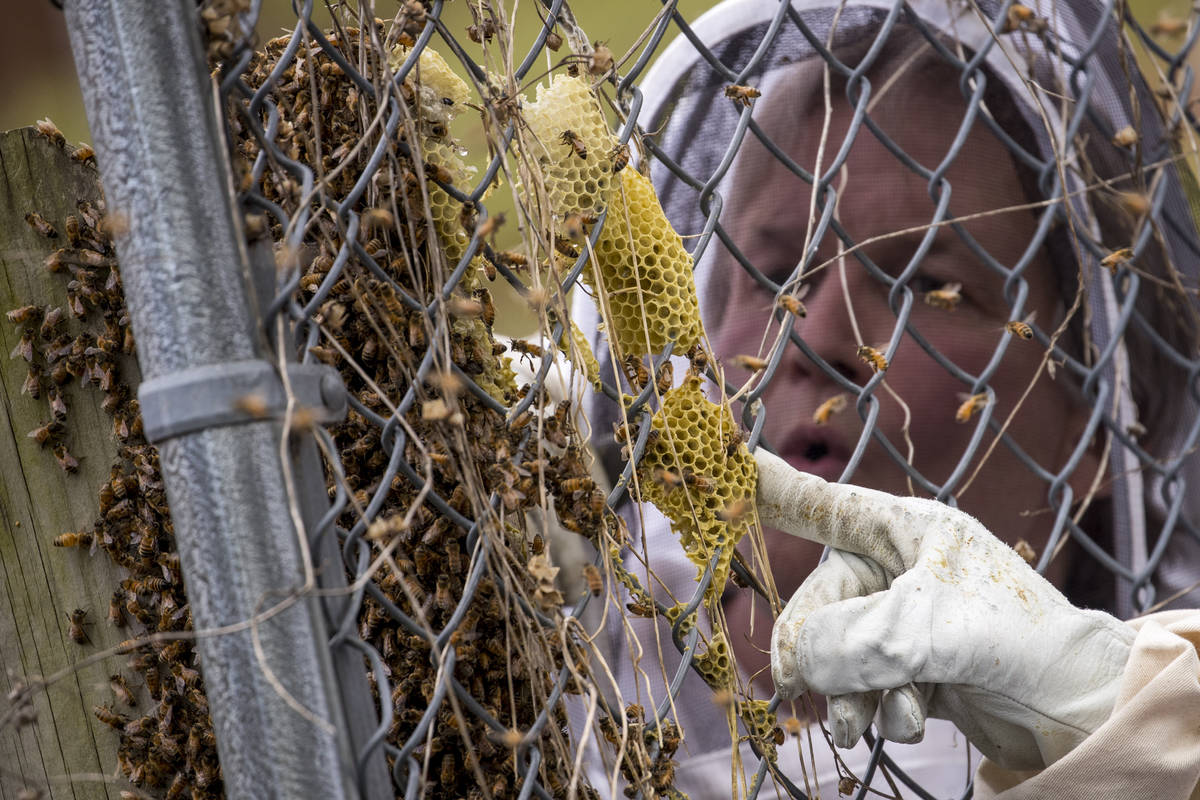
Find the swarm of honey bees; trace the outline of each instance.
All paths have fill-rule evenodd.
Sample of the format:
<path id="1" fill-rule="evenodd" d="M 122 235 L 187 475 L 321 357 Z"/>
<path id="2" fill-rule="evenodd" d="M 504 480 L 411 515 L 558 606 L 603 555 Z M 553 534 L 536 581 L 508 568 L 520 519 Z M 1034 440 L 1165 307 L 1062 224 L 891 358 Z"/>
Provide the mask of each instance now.
<path id="1" fill-rule="evenodd" d="M 423 47 L 406 79 L 397 83 L 404 118 L 364 191 L 357 186 L 380 135 L 374 102 L 322 47 L 285 56 L 289 37 L 279 37 L 256 51 L 241 77 L 251 92 L 264 88 L 277 133 L 269 144 L 259 138 L 268 118 L 248 120 L 244 102 L 224 108 L 238 192 L 260 196 L 292 218 L 307 212 L 311 220 L 299 248 L 280 218 L 250 212 L 242 227 L 251 243 L 268 241 L 319 337 L 306 353 L 338 369 L 353 400 L 346 421 L 331 427 L 337 461 L 325 470 L 330 495 L 350 498 L 337 525 L 369 553 L 373 573 L 359 613 L 359 635 L 383 656 L 388 683 L 367 675 L 373 692 L 393 707 L 387 742 L 397 749 L 409 742 L 444 680 L 456 680 L 478 704 L 469 712 L 446 700 L 412 754 L 422 766 L 422 797 L 516 797 L 524 781 L 517 768 L 531 745 L 541 750 L 538 779 L 552 796 L 565 795 L 575 757 L 561 701 L 546 712 L 556 676 L 569 664 L 568 692 L 584 692 L 591 677 L 587 644 L 555 626 L 566 597 L 534 510 L 551 510 L 559 526 L 589 540 L 608 559 L 618 558 L 626 534 L 595 481 L 572 401 L 517 380 L 509 358 L 544 358 L 557 347 L 595 387 L 600 368 L 584 334 L 571 322 L 556 281 L 604 214 L 609 215 L 584 279 L 611 303 L 610 334 L 635 389 L 652 381 L 641 357 L 671 344 L 693 360 L 685 385 L 676 389 L 668 362 L 652 378 L 664 402 L 640 473 L 644 495 L 675 511 L 686 550 L 701 569 L 716 556 L 713 597 L 724 587 L 734 544 L 752 521 L 753 467 L 728 408 L 701 396 L 699 376 L 708 365 L 689 255 L 667 221 L 648 180 L 630 165 L 630 149 L 617 143 L 583 74 L 601 78 L 614 67 L 607 47 L 576 58 L 528 103 L 490 82 L 473 95 L 432 47 Z M 120 768 L 133 784 L 175 798 L 221 796 L 221 775 L 199 664 L 187 638 L 139 644 L 141 633 L 189 632 L 192 624 L 155 449 L 144 441 L 135 399 L 119 368 L 135 351 L 110 232 L 117 223 L 85 204 L 65 223 L 65 243 L 45 263 L 67 283 L 65 308 L 24 307 L 8 315 L 25 333 L 14 355 L 30 365 L 26 393 L 50 406 L 47 424 L 29 433 L 69 471 L 76 469 L 61 386 L 74 378 L 101 391 L 120 455 L 99 495 L 99 518 L 90 530 L 63 533 L 53 544 L 105 552 L 129 573 L 113 594 L 105 623 L 84 608 L 69 615 L 71 637 L 86 646 L 91 625 L 130 626 L 129 673 L 111 676 L 112 701 L 94 712 L 121 737 Z M 485 125 L 519 120 L 524 134 L 513 153 L 536 167 L 519 173 L 523 190 L 547 201 L 553 212 L 539 246 L 504 252 L 491 247 L 502 220 L 456 194 L 477 179 L 449 128 L 467 107 L 483 109 Z M 599 716 L 599 729 L 615 745 L 628 792 L 670 797 L 679 728 L 647 720 L 632 706 Z M 394 21 L 367 30 L 341 24 L 325 35 L 350 64 L 374 65 L 379 82 L 409 64 L 427 9 L 409 0 Z M 496 339 L 491 281 L 523 272 L 536 280 L 527 297 L 543 325 L 543 342 Z M 204 8 L 211 66 L 234 53 L 244 2 L 209 3 Z M 726 638 L 718 631 L 695 663 L 713 687 L 729 694 L 737 680 Z M 778 732 L 765 704 L 740 700 L 735 706 L 753 738 L 766 743 Z M 305 197 L 300 178 L 278 156 L 313 169 L 323 190 Z M 504 33 L 501 17 L 480 17 L 467 35 L 487 40 Z M 591 564 L 583 569 L 585 592 L 604 594 L 603 572 Z M 26 221 L 43 236 L 60 237 L 54 225 L 32 209 Z M 139 708 L 129 684 L 141 681 L 155 704 Z M 736 103 L 759 96 L 752 87 L 731 87 Z M 455 653 L 453 674 L 440 670 L 445 646 Z M 616 573 L 641 603 L 633 576 L 618 568 Z M 798 295 L 781 306 L 803 316 Z M 483 245 L 467 259 L 473 237 Z"/>
<path id="2" fill-rule="evenodd" d="M 73 382 L 101 393 L 100 405 L 110 416 L 119 456 L 98 492 L 98 518 L 88 529 L 61 533 L 51 544 L 106 555 L 123 568 L 128 575 L 113 591 L 106 610 L 77 608 L 68 615 L 68 636 L 83 647 L 92 645 L 91 626 L 107 624 L 129 631 L 127 671 L 111 675 L 112 703 L 95 707 L 95 716 L 119 735 L 118 763 L 122 772 L 135 786 L 165 790 L 165 797 L 222 797 L 222 781 L 207 704 L 193 646 L 187 638 L 140 645 L 135 640 L 145 634 L 187 632 L 192 625 L 156 450 L 144 440 L 138 406 L 126 372 L 136 351 L 110 233 L 124 222 L 89 202 L 80 202 L 59 229 L 34 209 L 25 218 L 32 229 L 58 246 L 43 262 L 46 269 L 62 278 L 65 303 L 52 307 L 29 305 L 8 311 L 6 318 L 23 332 L 11 357 L 26 361 L 28 373 L 22 392 L 46 404 L 47 421 L 27 434 L 50 453 L 65 472 L 76 473 L 79 460 L 70 452 L 71 422 L 64 388 Z M 65 139 L 48 119 L 38 124 L 39 133 L 65 148 Z M 153 706 L 139 706 L 130 681 L 144 686 Z M 91 158 L 91 148 L 80 147 L 71 154 Z"/>

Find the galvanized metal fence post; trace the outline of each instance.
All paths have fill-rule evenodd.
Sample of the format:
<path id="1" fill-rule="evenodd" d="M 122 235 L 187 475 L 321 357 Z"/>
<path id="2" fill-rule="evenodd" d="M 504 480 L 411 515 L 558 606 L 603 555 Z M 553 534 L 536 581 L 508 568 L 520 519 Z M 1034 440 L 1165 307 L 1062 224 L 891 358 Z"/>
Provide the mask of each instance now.
<path id="1" fill-rule="evenodd" d="M 145 383 L 140 393 L 147 437 L 158 446 L 195 626 L 200 631 L 233 625 L 237 630 L 199 637 L 198 644 L 227 796 L 344 798 L 387 793 L 383 751 L 359 752 L 375 723 L 361 658 L 332 658 L 324 609 L 312 590 L 346 585 L 336 547 L 296 528 L 294 518 L 310 529 L 326 503 L 312 440 L 286 448 L 286 457 L 302 467 L 290 493 L 282 472 L 279 414 L 284 406 L 283 387 L 259 326 L 248 260 L 232 205 L 224 142 L 197 26 L 196 4 L 187 0 L 76 0 L 64 9 L 110 211 L 128 221 L 116 240 Z M 287 376 L 298 403 L 313 408 L 320 421 L 345 413 L 345 393 L 336 372 L 292 365 Z M 254 393 L 265 401 L 266 419 L 249 415 L 239 400 Z"/>

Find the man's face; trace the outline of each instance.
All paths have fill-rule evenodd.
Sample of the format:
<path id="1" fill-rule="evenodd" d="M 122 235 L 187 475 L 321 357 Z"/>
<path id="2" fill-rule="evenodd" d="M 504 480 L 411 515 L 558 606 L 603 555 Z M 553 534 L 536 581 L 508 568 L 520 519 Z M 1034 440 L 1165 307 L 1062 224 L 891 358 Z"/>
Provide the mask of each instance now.
<path id="1" fill-rule="evenodd" d="M 1003 421 L 1017 408 L 1007 431 L 1017 446 L 1050 474 L 1063 468 L 1080 438 L 1087 411 L 1041 369 L 1044 347 L 1005 332 L 1012 306 L 1004 292 L 1004 282 L 949 226 L 939 229 L 909 286 L 914 296 L 908 323 L 924 341 L 961 372 L 975 377 L 1000 358 L 989 383 L 996 395 L 992 418 Z M 1024 538 L 1040 553 L 1053 524 L 1047 497 L 1049 485 L 1002 443 L 987 453 L 995 434 L 977 431 L 979 411 L 964 423 L 955 420 L 971 387 L 906 333 L 874 393 L 878 407 L 861 409 L 902 460 L 909 460 L 922 477 L 939 487 L 950 479 L 961 506 L 1010 544 Z M 867 245 L 860 251 L 891 276 L 899 275 L 916 252 L 936 211 L 927 178 L 906 167 L 863 125 L 834 184 L 840 193 L 836 217 L 855 243 L 901 231 L 907 233 Z M 764 394 L 766 441 L 795 467 L 833 481 L 841 478 L 866 429 L 855 398 L 792 344 Z M 804 278 L 806 315 L 793 328 L 812 351 L 844 377 L 863 387 L 874 374 L 858 353 L 859 344 L 885 351 L 898 322 L 888 303 L 889 286 L 871 276 L 853 254 L 840 259 L 832 230 L 821 242 L 813 266 L 827 264 Z M 724 222 L 735 243 L 764 274 L 781 284 L 802 258 L 812 190 L 748 137 L 727 203 Z M 899 82 L 870 114 L 906 154 L 929 170 L 936 170 L 951 147 L 963 117 L 963 103 L 954 84 L 915 80 Z M 779 329 L 774 324 L 764 338 L 774 299 L 725 253 L 713 265 L 719 276 L 708 288 L 726 310 L 715 325 L 709 323 L 710 339 L 731 383 L 741 384 L 750 374 L 733 366 L 733 355 L 766 353 Z M 948 216 L 959 217 L 1028 204 L 1006 148 L 977 121 L 945 175 L 951 191 Z M 755 117 L 801 166 L 814 170 L 825 110 L 817 103 L 807 118 L 784 100 L 771 106 L 766 91 Z M 1024 208 L 963 222 L 980 247 L 1008 269 L 1019 263 L 1035 232 L 1035 212 Z M 904 495 L 931 496 L 874 437 L 847 482 Z M 767 551 L 780 595 L 786 600 L 815 565 L 821 548 L 783 535 L 767 533 Z M 1058 294 L 1055 267 L 1039 251 L 1023 274 L 1028 287 L 1023 314 L 1035 313 L 1043 328 L 1052 329 L 1066 306 Z M 852 115 L 846 103 L 835 98 L 821 172 L 840 147 Z M 958 282 L 961 299 L 952 311 L 927 304 L 925 294 Z M 821 426 L 812 419 L 819 406 L 842 392 L 847 405 Z M 1078 497 L 1096 470 L 1090 453 L 1070 481 Z"/>

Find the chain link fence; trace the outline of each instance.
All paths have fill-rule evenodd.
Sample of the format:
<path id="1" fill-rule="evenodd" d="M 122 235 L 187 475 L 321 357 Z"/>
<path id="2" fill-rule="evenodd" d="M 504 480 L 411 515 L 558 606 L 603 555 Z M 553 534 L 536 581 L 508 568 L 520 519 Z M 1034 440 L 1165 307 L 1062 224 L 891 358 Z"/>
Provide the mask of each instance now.
<path id="1" fill-rule="evenodd" d="M 245 284 L 252 326 L 227 335 L 240 344 L 172 395 L 172 411 L 142 411 L 163 455 L 174 516 L 201 506 L 170 483 L 189 479 L 174 441 L 278 418 L 285 475 L 272 507 L 295 526 L 283 535 L 306 572 L 271 584 L 291 602 L 322 598 L 274 643 L 328 641 L 255 691 L 288 701 L 250 721 L 233 712 L 260 660 L 200 643 L 226 791 L 253 786 L 266 754 L 310 738 L 288 767 L 294 788 L 316 779 L 333 796 L 544 797 L 608 795 L 675 796 L 688 758 L 719 739 L 746 771 L 732 791 L 749 796 L 932 795 L 872 736 L 865 768 L 817 791 L 778 751 L 823 749 L 750 677 L 743 622 L 761 644 L 771 617 L 811 563 L 754 527 L 748 451 L 765 446 L 825 477 L 933 497 L 972 511 L 1078 599 L 1128 615 L 1189 598 L 1200 540 L 1187 490 L 1197 434 L 1197 248 L 1190 20 L 1167 15 L 1145 28 L 1117 3 L 731 3 L 689 22 L 668 3 L 631 50 L 589 40 L 585 8 L 543 2 L 533 46 L 516 50 L 509 8 L 470 1 L 471 27 L 448 29 L 440 2 L 382 6 L 297 3 L 294 31 L 260 43 L 255 34 L 261 3 L 210 0 L 175 31 L 147 20 L 135 39 L 185 53 L 199 23 L 210 74 L 183 80 L 224 115 L 198 168 L 219 178 L 235 223 L 224 279 Z M 154 278 L 129 278 L 128 263 L 152 210 L 128 206 L 130 233 L 116 236 L 144 363 Z M 217 569 L 180 540 L 198 629 L 233 623 L 224 606 L 202 620 L 197 597 L 224 592 Z M 115 117 L 100 124 L 92 121 L 111 206 L 136 174 L 104 163 L 139 127 Z M 508 284 L 537 321 L 538 334 L 511 340 L 494 333 L 500 284 Z M 196 770 L 164 757 L 143 786 L 195 785 Z M 67 7 L 78 59 L 96 37 L 90 10 Z M 192 107 L 148 139 L 218 124 Z M 177 410 L 189 391 L 225 409 L 219 421 Z M 229 362 L 257 359 L 278 376 L 229 379 Z M 175 186 L 197 221 L 218 217 L 201 192 Z M 330 374 L 340 376 L 349 410 L 338 418 Z M 211 314 L 176 305 L 166 312 L 220 326 Z M 505 251 L 495 241 L 516 228 L 521 245 Z M 251 594 L 242 612 L 261 615 L 262 597 Z M 971 182 L 1009 186 L 974 197 Z M 674 523 L 632 499 L 652 499 Z M 506 192 L 515 208 L 493 212 Z"/>

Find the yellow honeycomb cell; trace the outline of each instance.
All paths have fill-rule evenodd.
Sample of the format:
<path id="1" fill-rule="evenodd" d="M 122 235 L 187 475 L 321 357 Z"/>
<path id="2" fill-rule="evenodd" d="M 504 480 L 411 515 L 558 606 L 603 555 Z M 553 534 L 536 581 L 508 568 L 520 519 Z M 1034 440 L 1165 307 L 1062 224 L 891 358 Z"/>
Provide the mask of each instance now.
<path id="1" fill-rule="evenodd" d="M 732 690 L 735 684 L 736 676 L 733 659 L 724 632 L 718 631 L 712 636 L 706 649 L 702 654 L 695 656 L 695 667 L 709 686 L 715 690 L 723 689 Z"/>
<path id="2" fill-rule="evenodd" d="M 561 74 L 553 77 L 549 86 L 538 85 L 536 100 L 523 108 L 523 115 L 533 139 L 528 155 L 540 166 L 549 204 L 559 222 L 571 214 L 599 214 L 608 203 L 613 186 L 612 155 L 617 143 L 604 118 L 600 105 L 586 82 L 579 78 Z"/>
<path id="3" fill-rule="evenodd" d="M 703 395 L 699 376 L 689 374 L 680 386 L 666 392 L 660 409 L 653 417 L 652 426 L 661 435 L 649 442 L 638 470 L 643 497 L 652 502 L 670 519 L 687 556 L 699 569 L 698 579 L 715 554 L 718 558 L 707 596 L 711 601 L 719 597 L 725 585 L 734 548 L 750 524 L 750 514 L 730 515 L 727 511 L 755 498 L 757 475 L 753 459 L 741 441 L 739 431 L 728 407 L 714 404 Z"/>
<path id="4" fill-rule="evenodd" d="M 597 391 L 602 391 L 599 363 L 592 349 L 587 337 L 572 320 L 569 324 L 569 334 L 565 331 L 558 344 L 559 350 L 570 359 L 575 366 L 585 374 L 588 381 Z"/>
<path id="5" fill-rule="evenodd" d="M 777 757 L 776 744 L 774 738 L 776 723 L 776 714 L 768 710 L 769 702 L 765 700 L 745 700 L 740 703 L 740 715 L 747 732 L 752 738 L 757 740 L 760 746 L 764 747 L 766 755 L 770 761 L 774 762 Z"/>
<path id="6" fill-rule="evenodd" d="M 682 353 L 700 341 L 703 333 L 693 275 L 693 262 L 680 237 L 669 224 L 650 181 L 632 168 L 627 167 L 620 173 L 621 184 L 613 194 L 605 224 L 596 246 L 599 281 L 590 264 L 583 277 L 596 292 L 604 294 L 610 311 L 611 327 L 608 334 L 623 356 L 658 353 L 670 341 L 675 341 L 675 352 Z"/>
<path id="7" fill-rule="evenodd" d="M 454 72 L 442 56 L 431 47 L 425 47 L 421 52 L 417 65 L 408 75 L 405 82 L 416 91 L 418 103 L 423 117 L 430 121 L 446 123 L 465 109 L 465 103 L 470 99 L 471 91 L 466 82 Z M 393 49 L 389 63 L 391 70 L 398 70 L 409 55 L 410 48 L 400 45 Z"/>

